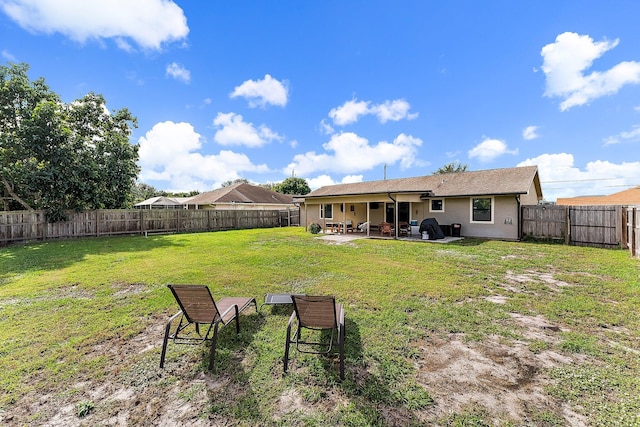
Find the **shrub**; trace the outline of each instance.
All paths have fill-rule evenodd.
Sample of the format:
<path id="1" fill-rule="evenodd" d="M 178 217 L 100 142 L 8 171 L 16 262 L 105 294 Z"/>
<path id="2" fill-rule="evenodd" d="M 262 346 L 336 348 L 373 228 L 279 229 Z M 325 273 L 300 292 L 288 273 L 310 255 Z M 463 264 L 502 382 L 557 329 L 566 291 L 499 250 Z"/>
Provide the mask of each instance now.
<path id="1" fill-rule="evenodd" d="M 322 228 L 319 224 L 315 223 L 311 223 L 308 228 L 311 233 L 314 234 L 318 234 L 322 229 Z"/>

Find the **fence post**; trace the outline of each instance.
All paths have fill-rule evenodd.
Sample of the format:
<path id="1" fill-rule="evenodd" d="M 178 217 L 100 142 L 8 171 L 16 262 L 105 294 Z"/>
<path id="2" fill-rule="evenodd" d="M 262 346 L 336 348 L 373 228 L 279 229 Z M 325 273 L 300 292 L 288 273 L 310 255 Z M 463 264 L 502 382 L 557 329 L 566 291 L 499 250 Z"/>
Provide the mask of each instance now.
<path id="1" fill-rule="evenodd" d="M 628 227 L 630 229 L 629 238 L 630 243 L 629 246 L 631 252 L 632 258 L 637 256 L 636 250 L 637 252 L 636 226 L 637 228 L 637 207 L 632 207 L 631 210 L 631 216 L 630 214 L 631 219 L 630 224 Z"/>
<path id="2" fill-rule="evenodd" d="M 569 245 L 571 240 L 571 208 L 568 206 L 566 206 L 565 209 L 566 226 L 565 233 L 565 244 Z"/>

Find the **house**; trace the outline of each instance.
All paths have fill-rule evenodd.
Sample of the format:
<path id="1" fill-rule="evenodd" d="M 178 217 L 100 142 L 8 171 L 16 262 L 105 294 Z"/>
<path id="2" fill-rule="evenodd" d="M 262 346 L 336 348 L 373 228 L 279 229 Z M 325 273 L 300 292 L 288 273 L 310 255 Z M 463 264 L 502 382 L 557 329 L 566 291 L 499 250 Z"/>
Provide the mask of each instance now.
<path id="1" fill-rule="evenodd" d="M 232 185 L 207 192 L 202 193 L 192 198 L 185 203 L 188 209 L 206 209 L 229 210 L 284 210 L 298 207 L 294 203 L 292 195 L 278 193 L 266 188 L 245 183 L 237 183 Z"/>
<path id="2" fill-rule="evenodd" d="M 185 203 L 193 197 L 174 197 L 156 196 L 158 197 L 153 197 L 138 203 L 134 205 L 134 208 L 139 209 L 185 209 Z"/>
<path id="3" fill-rule="evenodd" d="M 577 206 L 596 205 L 616 205 L 621 206 L 640 205 L 640 185 L 632 188 L 619 192 L 608 195 L 600 196 L 586 196 L 567 198 L 558 198 L 556 202 L 559 205 Z"/>
<path id="4" fill-rule="evenodd" d="M 446 229 L 452 227 L 463 236 L 516 240 L 520 238 L 520 206 L 536 204 L 543 199 L 537 166 L 521 167 L 454 173 L 326 186 L 317 189 L 306 195 L 302 215 L 305 224 L 318 223 L 326 229 L 329 223 L 358 224 L 368 222 L 371 226 L 367 231 L 369 235 L 378 233 L 370 230 L 384 221 L 394 225 L 394 236 L 398 236 L 399 224 L 405 222 L 420 224 L 424 219 L 434 218 Z M 412 226 L 412 233 L 417 231 Z"/>

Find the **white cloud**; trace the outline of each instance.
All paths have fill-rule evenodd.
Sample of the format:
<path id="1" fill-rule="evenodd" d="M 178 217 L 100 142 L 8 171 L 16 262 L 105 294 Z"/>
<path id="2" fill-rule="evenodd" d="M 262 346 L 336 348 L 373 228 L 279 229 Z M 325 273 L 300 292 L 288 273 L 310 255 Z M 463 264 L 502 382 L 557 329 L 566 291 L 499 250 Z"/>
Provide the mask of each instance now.
<path id="1" fill-rule="evenodd" d="M 15 63 L 18 62 L 16 57 L 11 53 L 8 50 L 4 49 L 6 50 L 2 50 L 1 54 L 2 58 L 3 58 L 8 61 L 11 62 Z"/>
<path id="2" fill-rule="evenodd" d="M 334 185 L 338 183 L 354 183 L 363 181 L 363 175 L 347 175 L 339 182 L 334 181 L 329 175 L 324 174 L 314 178 L 306 179 L 311 189 L 314 190 L 323 186 Z"/>
<path id="3" fill-rule="evenodd" d="M 268 104 L 285 107 L 288 101 L 288 95 L 287 82 L 274 79 L 271 75 L 266 74 L 263 80 L 248 80 L 236 87 L 230 96 L 231 98 L 240 97 L 246 98 L 251 108 L 260 107 L 264 108 Z"/>
<path id="4" fill-rule="evenodd" d="M 174 62 L 166 66 L 166 76 L 168 76 L 185 83 L 190 83 L 191 78 L 190 71 L 188 70 L 182 65 L 181 65 Z"/>
<path id="5" fill-rule="evenodd" d="M 231 113 L 218 113 L 217 117 L 214 119 L 213 123 L 218 129 L 215 134 L 214 139 L 217 143 L 227 146 L 236 145 L 251 147 L 260 147 L 274 140 L 280 141 L 284 138 L 264 125 L 261 125 L 257 128 L 251 123 L 244 122 L 242 115 Z"/>
<path id="6" fill-rule="evenodd" d="M 309 152 L 295 156 L 292 162 L 283 170 L 288 171 L 295 170 L 297 174 L 304 176 L 320 171 L 345 174 L 369 170 L 379 165 L 400 162 L 402 168 L 407 168 L 420 162 L 416 159 L 417 147 L 422 146 L 422 141 L 409 135 L 401 134 L 391 143 L 382 141 L 375 145 L 370 145 L 368 140 L 351 132 L 345 132 L 332 135 L 330 140 L 323 145 L 324 153 Z"/>
<path id="7" fill-rule="evenodd" d="M 225 150 L 216 155 L 204 155 L 198 152 L 202 149 L 202 138 L 189 123 L 176 123 L 168 121 L 158 123 L 142 137 L 138 141 L 140 147 L 139 152 L 140 157 L 139 164 L 141 168 L 140 178 L 141 182 L 158 181 L 167 181 L 169 189 L 174 191 L 205 190 L 219 187 L 223 182 L 240 178 L 242 172 L 268 172 L 267 165 L 254 165 L 246 155 Z"/>
<path id="8" fill-rule="evenodd" d="M 521 162 L 516 166 L 524 166 L 537 165 L 545 200 L 554 201 L 559 197 L 571 197 L 593 195 L 606 195 L 621 191 L 633 185 L 638 185 L 638 178 L 640 174 L 640 161 L 617 164 L 600 160 L 587 163 L 586 167 L 582 170 L 574 165 L 574 158 L 572 154 L 563 153 L 545 154 Z"/>
<path id="9" fill-rule="evenodd" d="M 128 43 L 123 41 L 124 38 L 133 40 L 136 44 L 145 49 L 160 49 L 163 43 L 184 39 L 189 31 L 183 10 L 171 0 L 112 0 L 108 1 L 100 0 L 3 0 L 0 5 L 3 11 L 21 27 L 33 33 L 60 33 L 76 41 L 83 43 L 89 40 L 115 39 L 120 48 L 128 49 Z"/>
<path id="10" fill-rule="evenodd" d="M 546 76 L 546 87 L 544 95 L 550 97 L 559 97 L 563 99 L 560 105 L 562 112 L 572 107 L 586 104 L 593 100 L 606 95 L 614 94 L 627 84 L 635 84 L 640 83 L 640 62 L 630 61 L 622 62 L 603 72 L 594 71 L 589 74 L 584 74 L 592 65 L 594 61 L 600 57 L 606 52 L 616 47 L 620 40 L 595 42 L 590 36 L 567 32 L 557 36 L 555 42 L 542 47 L 541 54 L 543 61 L 542 70 Z"/>
<path id="11" fill-rule="evenodd" d="M 614 136 L 610 136 L 604 139 L 604 146 L 611 145 L 622 143 L 631 143 L 640 142 L 640 125 L 635 125 L 631 131 L 626 131 Z"/>
<path id="12" fill-rule="evenodd" d="M 417 118 L 419 113 L 409 113 L 410 108 L 410 104 L 406 101 L 402 99 L 391 101 L 387 100 L 385 103 L 373 106 L 372 110 L 382 124 L 388 121 L 398 121 L 404 119 L 411 120 Z"/>
<path id="13" fill-rule="evenodd" d="M 388 100 L 381 104 L 376 104 L 372 105 L 370 101 L 360 101 L 354 100 L 346 101 L 343 105 L 331 109 L 328 115 L 336 126 L 343 126 L 357 122 L 362 116 L 369 115 L 375 115 L 382 124 L 388 121 L 397 121 L 405 119 L 410 120 L 417 118 L 419 113 L 409 113 L 410 108 L 410 104 L 406 101 L 402 99 L 393 100 L 393 101 Z"/>
<path id="14" fill-rule="evenodd" d="M 504 141 L 497 139 L 485 138 L 483 141 L 468 152 L 469 158 L 477 158 L 483 162 L 489 162 L 505 154 L 517 155 L 519 150 L 509 150 L 507 145 Z"/>
<path id="15" fill-rule="evenodd" d="M 320 123 L 320 130 L 322 134 L 328 135 L 332 134 L 335 132 L 334 128 L 323 119 L 322 119 Z"/>
<path id="16" fill-rule="evenodd" d="M 535 139 L 539 137 L 538 133 L 537 135 L 538 126 L 528 126 L 523 130 L 522 135 L 523 139 L 527 140 L 531 140 Z"/>
<path id="17" fill-rule="evenodd" d="M 312 191 L 313 190 L 324 186 L 333 185 L 337 183 L 328 175 L 324 174 L 315 178 L 311 178 L 307 179 L 307 181 Z"/>
<path id="18" fill-rule="evenodd" d="M 345 102 L 342 106 L 331 109 L 328 115 L 333 121 L 334 124 L 340 126 L 344 126 L 358 121 L 360 117 L 369 113 L 369 101 L 357 101 L 356 99 Z"/>

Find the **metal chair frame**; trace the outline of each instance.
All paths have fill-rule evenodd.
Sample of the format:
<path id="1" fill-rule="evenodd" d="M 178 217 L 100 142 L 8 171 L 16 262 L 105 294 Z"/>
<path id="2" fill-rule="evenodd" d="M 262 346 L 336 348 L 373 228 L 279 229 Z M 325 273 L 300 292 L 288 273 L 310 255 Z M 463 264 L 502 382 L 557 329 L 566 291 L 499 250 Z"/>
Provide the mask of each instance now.
<path id="1" fill-rule="evenodd" d="M 331 296 L 318 296 L 292 295 L 294 310 L 288 322 L 286 337 L 285 352 L 283 360 L 285 373 L 287 372 L 290 352 L 290 344 L 295 343 L 296 350 L 301 353 L 318 354 L 326 355 L 332 352 L 335 337 L 336 337 L 340 363 L 340 378 L 344 380 L 344 360 L 345 318 L 343 306 L 335 302 L 335 298 Z M 329 342 L 323 341 L 306 341 L 302 339 L 302 329 L 321 331 L 331 331 Z M 320 350 L 311 350 L 303 347 L 312 348 L 319 346 Z M 307 307 L 317 306 L 308 311 Z"/>
<path id="2" fill-rule="evenodd" d="M 212 341 L 209 364 L 209 370 L 214 369 L 215 355 L 219 328 L 220 329 L 235 320 L 236 328 L 236 333 L 240 333 L 239 314 L 253 303 L 257 313 L 258 309 L 255 298 L 223 298 L 216 303 L 213 298 L 208 287 L 204 285 L 176 285 L 170 284 L 169 287 L 180 307 L 180 311 L 175 314 L 168 320 L 165 330 L 159 368 L 164 368 L 167 345 L 170 340 L 177 344 L 185 344 L 196 345 L 208 340 Z M 180 334 L 193 324 L 198 337 L 181 336 Z M 209 324 L 204 337 L 200 332 L 200 324 Z M 177 318 L 181 318 L 174 333 L 170 333 L 172 325 Z M 221 314 L 219 307 L 225 310 Z M 213 336 L 209 337 L 213 327 Z"/>

